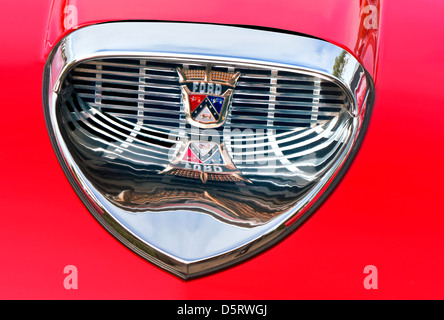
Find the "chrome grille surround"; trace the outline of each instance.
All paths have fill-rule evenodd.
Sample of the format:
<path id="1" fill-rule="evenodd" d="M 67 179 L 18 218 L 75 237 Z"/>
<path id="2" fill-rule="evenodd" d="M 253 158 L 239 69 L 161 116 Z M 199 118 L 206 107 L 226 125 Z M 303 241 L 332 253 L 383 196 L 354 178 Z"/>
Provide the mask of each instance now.
<path id="1" fill-rule="evenodd" d="M 45 70 L 44 99 L 48 128 L 55 150 L 68 177 L 87 207 L 105 228 L 130 248 L 150 261 L 183 278 L 197 276 L 241 260 L 263 249 L 295 228 L 312 212 L 319 199 L 325 197 L 345 170 L 362 137 L 373 99 L 373 86 L 371 78 L 353 56 L 341 49 L 324 41 L 300 36 L 236 27 L 172 23 L 121 22 L 85 27 L 64 38 L 51 54 Z M 177 68 L 200 71 L 209 68 L 218 72 L 240 73 L 225 123 L 218 128 L 202 130 L 191 125 L 185 116 Z M 199 173 L 170 166 L 191 142 L 216 140 L 232 174 Z M 188 45 L 183 30 L 192 34 L 205 32 L 218 35 L 218 41 L 193 39 L 194 48 Z M 319 61 L 314 58 L 320 51 L 325 55 Z M 146 42 L 133 35 L 145 34 Z M 262 43 L 268 43 L 273 51 L 268 50 Z"/>

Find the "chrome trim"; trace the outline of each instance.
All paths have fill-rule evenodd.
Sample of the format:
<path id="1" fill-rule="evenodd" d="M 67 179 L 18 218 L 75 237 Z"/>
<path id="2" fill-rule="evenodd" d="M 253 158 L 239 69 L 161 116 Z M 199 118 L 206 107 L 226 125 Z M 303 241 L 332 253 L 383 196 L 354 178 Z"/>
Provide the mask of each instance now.
<path id="1" fill-rule="evenodd" d="M 365 124 L 368 119 L 373 99 L 373 82 L 370 76 L 351 54 L 332 44 L 318 39 L 283 33 L 220 25 L 180 23 L 128 22 L 118 22 L 89 26 L 76 30 L 61 40 L 51 53 L 45 67 L 43 86 L 43 99 L 48 128 L 54 148 L 69 179 L 84 203 L 100 223 L 113 235 L 134 251 L 148 260 L 183 278 L 189 278 L 205 274 L 249 257 L 276 242 L 305 220 L 336 183 L 353 157 L 363 136 Z M 107 200 L 86 177 L 72 156 L 62 136 L 57 118 L 57 103 L 64 79 L 77 64 L 91 60 L 112 57 L 128 57 L 169 61 L 185 61 L 199 63 L 261 67 L 304 74 L 335 83 L 344 90 L 350 102 L 345 111 L 351 119 L 349 125 L 336 130 L 350 130 L 350 138 L 344 142 L 344 151 L 307 194 L 292 208 L 263 224 L 248 228 L 223 222 L 199 211 L 187 210 L 171 211 L 164 215 L 147 213 L 142 215 L 127 212 Z M 275 112 L 279 76 L 274 72 L 270 80 L 273 85 L 271 102 L 267 101 L 269 115 Z M 363 76 L 367 77 L 366 98 L 362 107 L 357 105 L 355 94 Z M 119 153 L 131 139 L 136 139 L 137 132 L 133 132 L 125 139 L 113 145 L 115 153 Z M 320 103 L 316 84 L 313 89 L 313 102 L 307 105 L 316 108 Z M 135 99 L 139 110 L 141 102 L 147 102 L 143 95 Z M 269 143 L 273 145 L 277 133 L 267 132 L 268 136 L 273 136 Z M 145 150 L 155 157 L 156 153 L 147 146 Z M 262 77 L 252 74 L 246 76 L 252 79 Z M 103 88 L 98 84 L 94 90 L 102 92 Z M 341 137 L 331 134 L 331 142 Z M 196 241 L 200 244 L 199 250 L 193 249 Z M 242 102 L 242 99 L 233 97 L 233 102 Z M 237 168 L 245 169 L 233 159 Z M 291 171 L 298 173 L 299 168 L 295 167 Z M 295 152 L 287 157 L 296 157 Z M 170 237 L 163 237 L 166 231 Z M 107 80 L 100 78 L 101 84 Z M 228 152 L 236 153 L 227 147 Z M 338 60 L 342 65 L 338 69 Z"/>

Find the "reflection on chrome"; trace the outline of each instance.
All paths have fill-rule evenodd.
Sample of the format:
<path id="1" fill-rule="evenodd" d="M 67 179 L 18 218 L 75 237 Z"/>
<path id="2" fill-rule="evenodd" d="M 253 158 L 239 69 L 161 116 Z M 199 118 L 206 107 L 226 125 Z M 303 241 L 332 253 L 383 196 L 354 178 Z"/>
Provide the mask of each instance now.
<path id="1" fill-rule="evenodd" d="M 49 131 L 65 171 L 80 195 L 96 218 L 125 244 L 149 260 L 184 278 L 208 272 L 248 256 L 290 230 L 286 222 L 309 209 L 317 198 L 325 192 L 360 140 L 363 121 L 367 119 L 373 94 L 372 80 L 358 62 L 347 52 L 324 41 L 292 35 L 234 27 L 170 23 L 131 23 L 127 22 L 91 26 L 74 32 L 62 41 L 49 58 L 45 73 L 45 100 Z M 196 40 L 191 49 L 179 35 L 182 28 L 219 35 L 225 42 L 222 48 L 219 42 Z M 151 40 L 143 44 L 131 35 L 137 30 Z M 272 45 L 273 51 L 264 50 L 263 42 Z M 323 56 L 322 60 L 311 59 L 306 56 Z M 102 215 L 94 207 L 103 209 Z"/>

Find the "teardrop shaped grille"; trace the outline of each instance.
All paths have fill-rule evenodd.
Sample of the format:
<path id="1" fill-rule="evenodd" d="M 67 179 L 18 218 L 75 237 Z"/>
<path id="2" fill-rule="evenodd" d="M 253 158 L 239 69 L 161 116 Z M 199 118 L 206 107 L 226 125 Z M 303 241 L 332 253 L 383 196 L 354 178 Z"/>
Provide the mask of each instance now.
<path id="1" fill-rule="evenodd" d="M 371 76 L 351 53 L 324 40 L 291 33 L 243 27 L 206 24 L 159 22 L 114 22 L 87 26 L 75 30 L 59 41 L 50 53 L 44 70 L 43 97 L 46 123 L 53 147 L 64 171 L 77 194 L 97 220 L 120 241 L 146 259 L 184 278 L 193 277 L 247 258 L 289 233 L 307 218 L 334 188 L 348 168 L 362 141 L 368 122 L 374 97 L 374 84 Z M 191 43 L 187 34 L 198 34 Z"/>

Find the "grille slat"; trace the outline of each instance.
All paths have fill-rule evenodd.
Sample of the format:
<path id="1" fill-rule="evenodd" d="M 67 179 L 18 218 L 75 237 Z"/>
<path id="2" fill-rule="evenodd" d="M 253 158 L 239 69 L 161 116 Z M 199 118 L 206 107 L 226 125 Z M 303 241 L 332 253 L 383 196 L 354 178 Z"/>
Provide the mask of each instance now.
<path id="1" fill-rule="evenodd" d="M 116 76 L 131 77 L 139 77 L 139 73 L 138 72 L 140 68 L 134 70 L 137 72 L 126 72 L 111 70 L 106 70 L 82 68 L 77 68 L 76 71 L 80 73 L 91 73 L 105 75 L 110 75 L 114 77 Z M 144 79 L 157 80 L 161 80 L 174 81 L 179 79 L 176 75 L 163 75 L 151 74 L 147 74 L 143 76 Z"/>
<path id="2" fill-rule="evenodd" d="M 313 85 L 307 86 L 294 85 L 296 86 L 287 85 L 285 88 L 281 85 L 277 84 L 274 86 L 278 89 L 290 89 L 293 91 L 287 92 L 289 91 L 280 91 L 273 94 L 269 93 L 264 90 L 258 90 L 258 88 L 246 89 L 242 89 L 243 87 L 238 82 L 237 86 L 236 93 L 242 94 L 261 95 L 289 96 L 291 97 L 299 94 L 293 90 L 299 90 L 306 92 L 310 91 L 313 92 L 317 87 Z M 339 93 L 333 96 L 338 96 L 343 97 L 343 91 L 339 88 L 333 88 L 328 90 L 328 94 L 332 95 L 332 93 L 336 92 Z M 270 84 L 266 84 L 262 87 L 265 89 L 270 87 Z"/>
<path id="3" fill-rule="evenodd" d="M 235 110 L 240 113 L 245 112 L 258 113 L 258 117 L 259 115 L 267 117 L 267 113 L 270 111 L 266 108 L 256 107 L 244 107 L 236 106 Z M 312 111 L 310 110 L 292 110 L 280 109 L 279 111 L 279 115 L 283 116 L 284 115 L 312 115 Z M 321 116 L 336 116 L 338 112 L 318 111 L 318 115 Z"/>
<path id="4" fill-rule="evenodd" d="M 142 68 L 148 71 L 169 72 L 176 72 L 176 69 L 174 68 L 157 67 L 153 66 L 142 66 L 142 64 L 140 64 L 116 63 L 103 61 L 99 61 L 95 60 L 96 61 L 90 61 L 83 63 L 86 65 L 101 66 L 105 66 L 123 68 L 133 68 L 138 69 Z M 133 60 L 137 62 L 139 61 L 137 60 Z"/>
<path id="5" fill-rule="evenodd" d="M 233 97 L 233 104 L 238 103 L 247 104 L 251 104 L 268 105 L 270 101 L 266 100 L 239 98 Z M 298 105 L 300 103 L 304 105 L 304 101 L 283 101 L 277 100 L 275 104 L 277 106 L 290 106 L 294 107 Z M 326 103 L 323 105 L 327 106 L 342 107 L 345 105 L 341 104 L 335 104 Z M 306 101 L 305 105 L 311 107 L 314 103 Z"/>
<path id="6" fill-rule="evenodd" d="M 249 90 L 236 90 L 236 92 L 234 96 L 237 97 L 240 95 L 250 96 L 258 98 L 259 97 L 268 97 L 273 96 L 277 98 L 282 100 L 286 99 L 299 98 L 307 98 L 311 99 L 314 97 L 316 97 L 320 99 L 335 99 L 342 100 L 346 97 L 343 95 L 335 95 L 325 94 L 321 95 L 321 94 L 316 95 L 312 93 L 288 93 L 282 92 L 270 93 L 266 93 L 256 92 Z"/>
<path id="7" fill-rule="evenodd" d="M 155 105 L 176 106 L 177 107 L 181 105 L 181 102 L 169 101 L 158 99 L 160 100 L 152 99 L 140 98 L 124 97 L 109 95 L 104 95 L 102 92 L 102 100 L 106 100 L 132 102 L 142 102 L 146 104 L 153 105 Z M 94 98 L 95 96 L 94 94 L 82 93 L 77 94 L 82 98 Z M 149 95 L 147 94 L 145 93 L 145 95 Z"/>
<path id="8" fill-rule="evenodd" d="M 105 109 L 125 110 L 132 111 L 139 111 L 140 109 L 139 107 L 135 107 L 122 105 L 115 105 L 105 104 L 101 103 L 101 104 L 96 103 L 92 103 L 89 105 L 96 107 L 101 107 Z M 149 111 L 145 111 L 148 113 L 163 114 L 165 114 L 166 110 L 167 109 L 149 108 Z M 176 115 L 180 114 L 180 111 L 173 109 L 168 111 L 169 114 L 173 114 Z"/>
<path id="9" fill-rule="evenodd" d="M 175 85 L 164 84 L 151 82 L 146 82 L 132 81 L 126 80 L 112 79 L 108 79 L 104 78 L 106 79 L 101 79 L 101 82 L 104 83 L 119 85 L 129 85 L 138 87 L 140 85 L 146 88 L 159 89 L 163 89 L 179 91 L 180 89 Z M 74 81 L 84 80 L 90 82 L 95 82 L 97 78 L 93 77 L 90 77 L 74 75 L 73 78 Z"/>
<path id="10" fill-rule="evenodd" d="M 266 121 L 266 115 L 238 115 L 236 118 L 237 121 L 248 121 L 252 120 L 261 121 Z M 310 119 L 299 119 L 295 117 L 291 118 L 287 118 L 281 117 L 280 120 L 283 121 L 290 121 L 296 123 L 294 124 L 301 123 L 311 123 L 314 121 Z M 275 121 L 276 119 L 276 115 L 274 115 L 275 117 Z"/>
<path id="11" fill-rule="evenodd" d="M 295 81 L 299 81 L 312 82 L 314 77 L 310 76 L 300 75 L 286 76 L 278 75 L 275 78 L 278 80 Z M 274 78 L 270 76 L 258 74 L 253 74 L 245 72 L 246 73 L 242 73 L 242 77 L 248 79 L 255 79 L 266 80 L 268 81 Z"/>
<path id="12" fill-rule="evenodd" d="M 142 116 L 134 114 L 128 114 L 122 115 L 121 113 L 111 112 L 106 112 L 109 114 L 113 116 L 126 118 L 133 119 L 143 119 L 161 122 L 171 123 L 170 129 L 176 126 L 173 125 L 176 124 L 177 124 L 177 120 L 172 118 L 170 119 L 165 117 L 149 116 Z"/>

